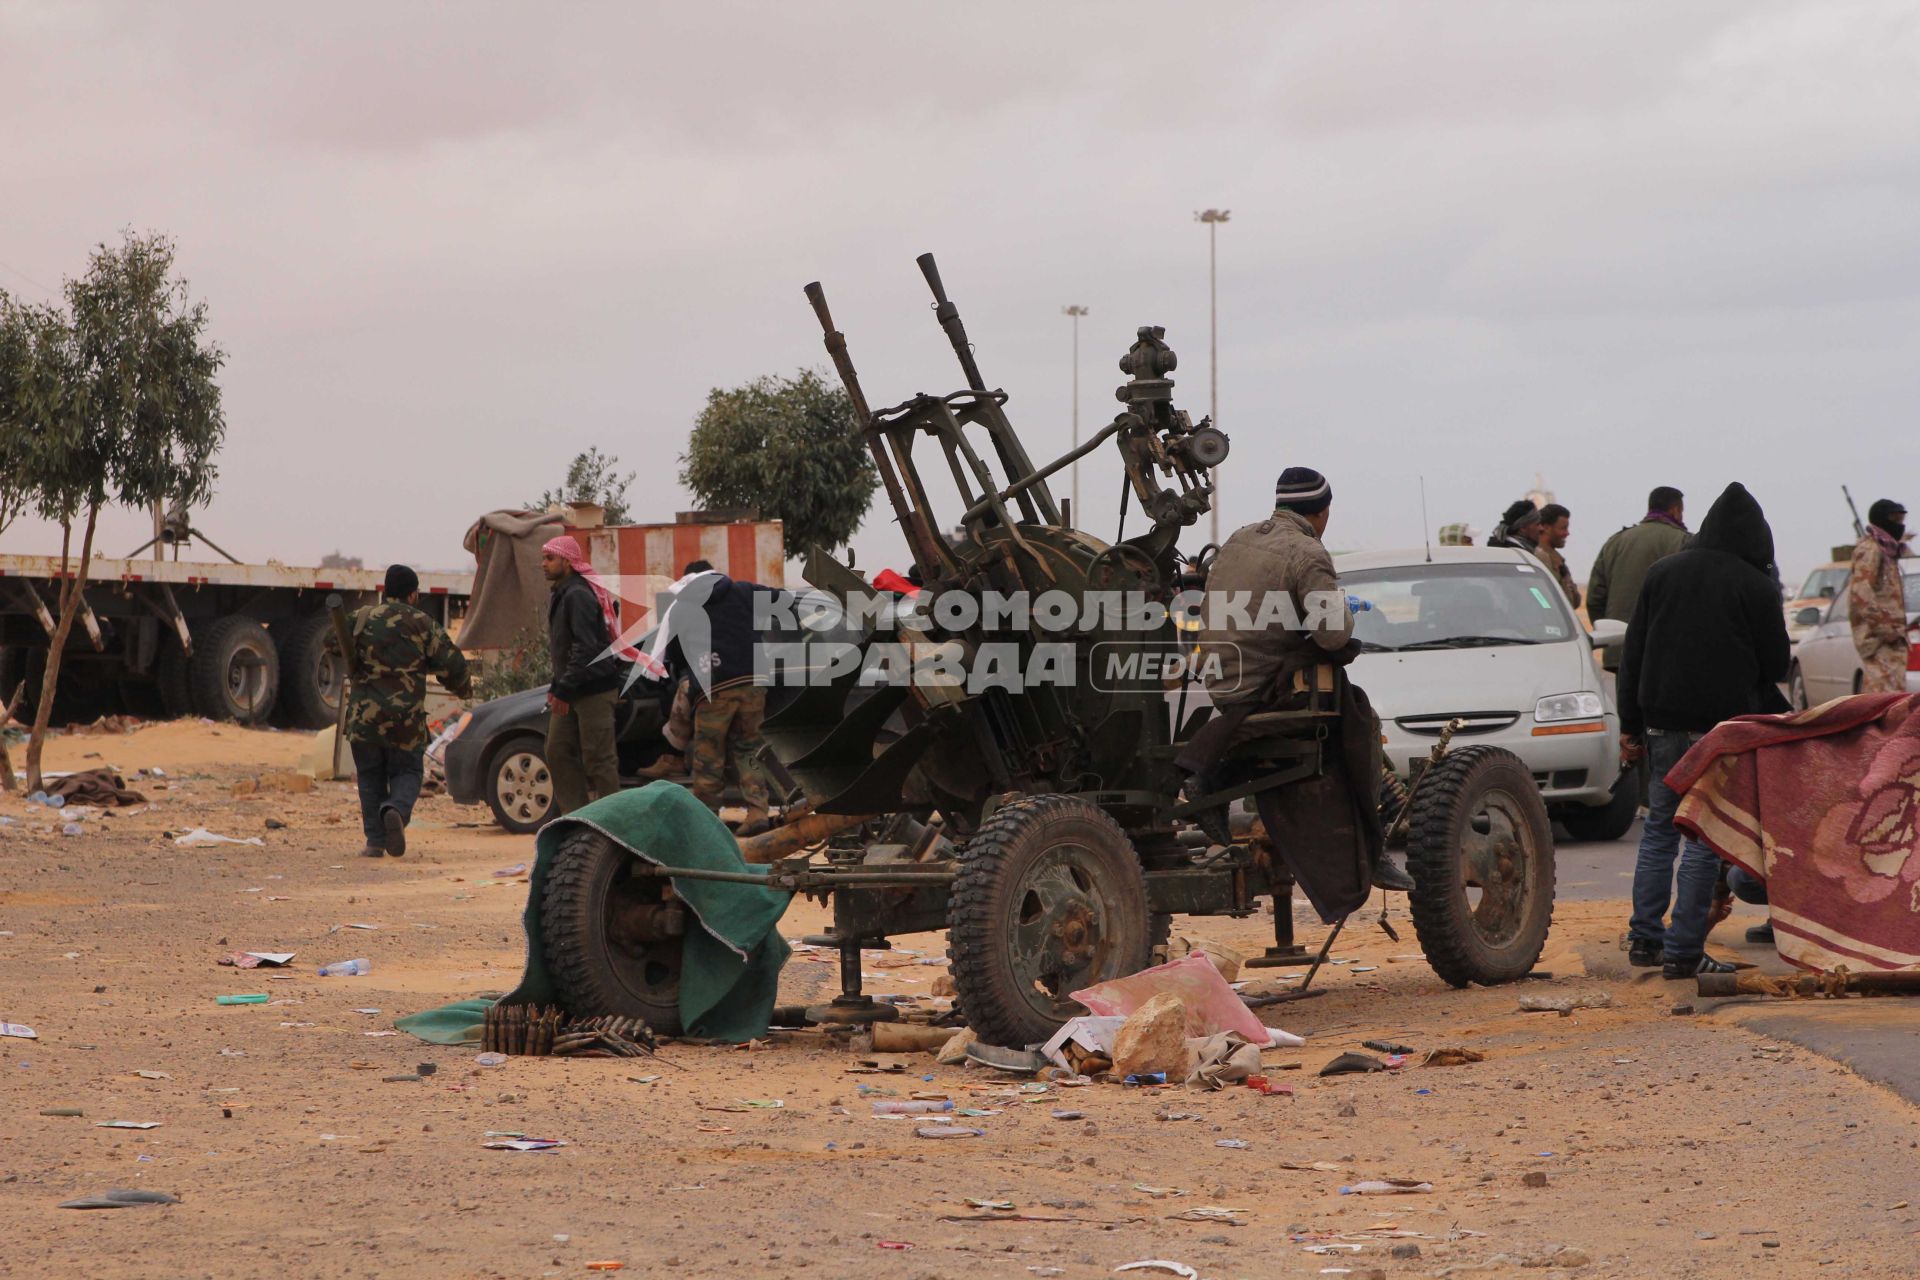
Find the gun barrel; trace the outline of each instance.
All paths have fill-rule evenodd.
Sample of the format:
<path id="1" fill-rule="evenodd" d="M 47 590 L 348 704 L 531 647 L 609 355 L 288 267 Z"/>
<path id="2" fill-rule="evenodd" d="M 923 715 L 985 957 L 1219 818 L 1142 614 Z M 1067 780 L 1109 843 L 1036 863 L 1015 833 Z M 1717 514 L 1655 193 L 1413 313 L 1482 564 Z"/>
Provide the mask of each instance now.
<path id="1" fill-rule="evenodd" d="M 956 305 L 947 297 L 933 254 L 929 252 L 919 256 L 916 260 L 935 299 L 935 316 L 949 338 L 970 388 L 977 391 L 984 391 L 986 386 L 975 359 Z"/>

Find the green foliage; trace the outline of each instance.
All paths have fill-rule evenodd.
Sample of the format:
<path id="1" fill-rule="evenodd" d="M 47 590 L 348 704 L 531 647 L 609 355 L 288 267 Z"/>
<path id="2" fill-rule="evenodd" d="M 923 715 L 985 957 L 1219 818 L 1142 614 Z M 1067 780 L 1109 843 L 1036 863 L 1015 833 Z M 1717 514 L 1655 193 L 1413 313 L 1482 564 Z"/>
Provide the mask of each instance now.
<path id="1" fill-rule="evenodd" d="M 604 509 L 606 523 L 616 525 L 629 523 L 630 511 L 624 495 L 638 473 L 630 471 L 623 476 L 617 472 L 618 456 L 604 454 L 595 446 L 573 458 L 561 487 L 544 492 L 531 509 L 544 511 L 555 505 L 572 502 L 597 504 Z"/>
<path id="2" fill-rule="evenodd" d="M 507 647 L 487 653 L 475 689 L 476 701 L 486 701 L 551 683 L 551 654 L 547 633 L 542 629 L 522 629 Z"/>
<path id="3" fill-rule="evenodd" d="M 680 474 L 681 482 L 708 508 L 750 507 L 784 522 L 785 549 L 789 556 L 802 555 L 811 544 L 830 549 L 842 547 L 859 527 L 880 482 L 846 394 L 811 369 L 791 377 L 763 376 L 739 388 L 712 390 L 690 435 Z"/>
<path id="4" fill-rule="evenodd" d="M 187 507 L 207 500 L 216 474 L 212 460 L 224 437 L 225 425 L 216 377 L 225 354 L 206 338 L 207 311 L 174 276 L 174 244 L 163 235 L 126 233 L 119 246 L 96 245 L 83 276 L 65 282 L 65 307 L 27 306 L 0 298 L 0 448 L 20 502 L 63 527 L 63 561 L 69 558 L 75 523 L 84 525 L 76 574 L 61 583 L 59 623 L 52 641 L 27 764 L 30 785 L 38 785 L 39 757 L 64 647 L 78 614 L 100 510 L 114 501 L 144 508 L 163 501 Z"/>

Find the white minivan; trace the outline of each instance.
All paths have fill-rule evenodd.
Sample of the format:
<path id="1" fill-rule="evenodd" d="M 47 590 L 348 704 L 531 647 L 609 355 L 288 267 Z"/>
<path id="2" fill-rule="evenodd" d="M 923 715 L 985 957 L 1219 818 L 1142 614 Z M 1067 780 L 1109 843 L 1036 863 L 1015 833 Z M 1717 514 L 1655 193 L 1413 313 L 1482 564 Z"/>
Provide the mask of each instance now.
<path id="1" fill-rule="evenodd" d="M 1388 764 L 1405 779 L 1422 768 L 1446 723 L 1460 719 L 1455 745 L 1489 744 L 1510 750 L 1526 762 L 1552 814 L 1576 840 L 1616 840 L 1629 830 L 1639 807 L 1635 778 L 1620 771 L 1618 707 L 1594 657 L 1594 648 L 1623 639 L 1625 624 L 1602 619 L 1588 636 L 1552 574 L 1524 550 L 1488 547 L 1443 547 L 1429 550 L 1342 553 L 1333 558 L 1342 588 L 1368 605 L 1355 614 L 1355 635 L 1362 647 L 1348 674 L 1364 690 L 1381 719 Z"/>

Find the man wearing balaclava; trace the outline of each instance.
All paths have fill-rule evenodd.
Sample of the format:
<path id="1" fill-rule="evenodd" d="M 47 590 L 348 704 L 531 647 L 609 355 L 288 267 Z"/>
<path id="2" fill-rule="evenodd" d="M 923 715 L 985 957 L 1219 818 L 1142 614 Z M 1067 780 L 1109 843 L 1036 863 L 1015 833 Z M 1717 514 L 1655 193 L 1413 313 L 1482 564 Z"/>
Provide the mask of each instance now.
<path id="1" fill-rule="evenodd" d="M 1879 499 L 1869 506 L 1867 530 L 1853 551 L 1848 591 L 1849 620 L 1854 643 L 1863 665 L 1860 693 L 1905 692 L 1909 646 L 1909 627 L 1900 560 L 1906 553 L 1905 507 L 1890 499 Z"/>

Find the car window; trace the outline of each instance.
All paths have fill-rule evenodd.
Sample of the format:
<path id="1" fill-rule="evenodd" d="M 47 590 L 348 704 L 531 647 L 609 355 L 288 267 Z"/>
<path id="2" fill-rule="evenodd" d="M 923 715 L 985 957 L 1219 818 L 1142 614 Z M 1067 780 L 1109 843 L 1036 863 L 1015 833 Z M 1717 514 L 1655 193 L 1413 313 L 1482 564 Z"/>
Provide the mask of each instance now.
<path id="1" fill-rule="evenodd" d="M 1798 599 L 1815 599 L 1824 596 L 1834 596 L 1843 593 L 1850 571 L 1846 566 L 1826 566 L 1813 571 L 1803 584 Z"/>
<path id="2" fill-rule="evenodd" d="M 1849 618 L 1848 599 L 1848 594 L 1844 590 L 1835 596 L 1828 609 L 1825 620 L 1829 622 L 1845 621 Z"/>
<path id="3" fill-rule="evenodd" d="M 1492 562 L 1417 565 L 1350 571 L 1339 576 L 1344 589 L 1373 606 L 1355 614 L 1355 635 L 1365 648 L 1397 650 L 1562 642 L 1575 637 L 1577 629 L 1554 582 L 1539 565 L 1531 563 Z"/>

